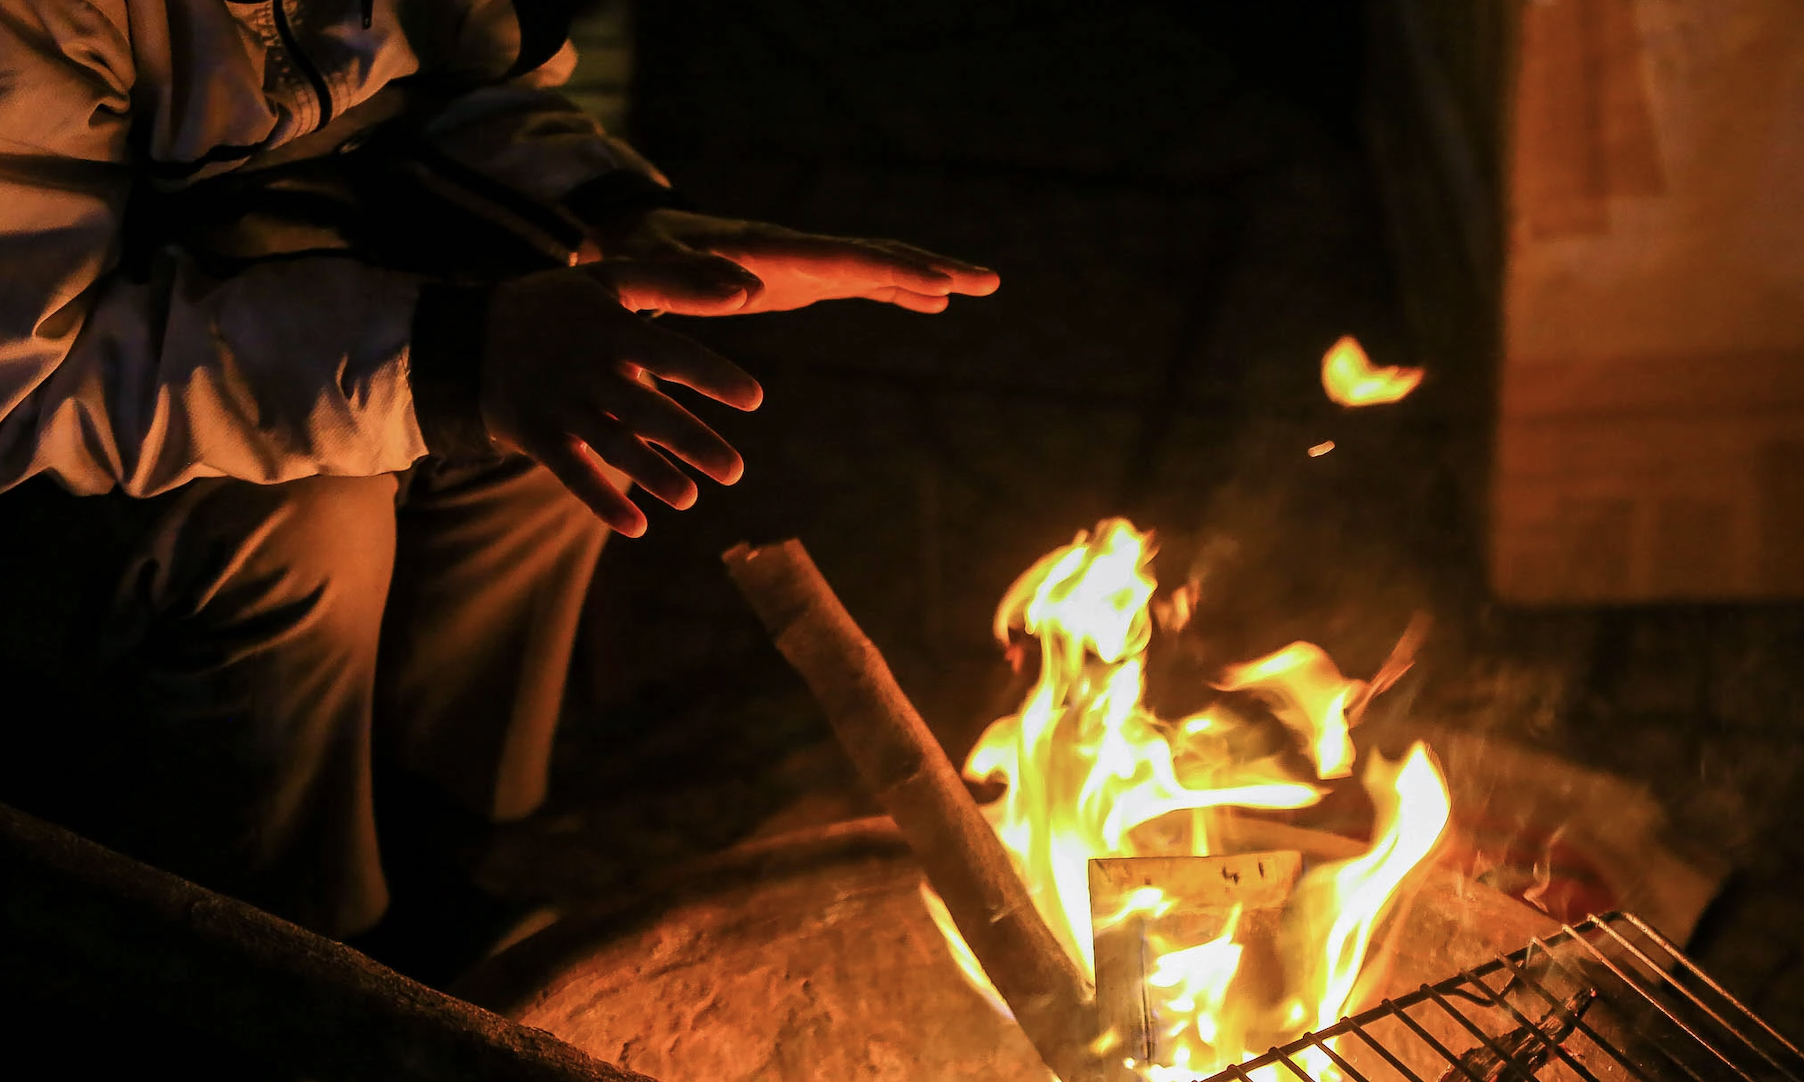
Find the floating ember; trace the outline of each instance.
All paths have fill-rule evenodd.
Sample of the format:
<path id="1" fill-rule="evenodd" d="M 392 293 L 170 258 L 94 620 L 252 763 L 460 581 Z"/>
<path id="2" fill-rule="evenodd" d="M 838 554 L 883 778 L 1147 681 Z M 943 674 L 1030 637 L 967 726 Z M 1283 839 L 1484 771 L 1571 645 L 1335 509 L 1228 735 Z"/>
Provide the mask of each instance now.
<path id="1" fill-rule="evenodd" d="M 1395 366 L 1374 367 L 1357 340 L 1350 336 L 1343 336 L 1327 351 L 1322 360 L 1322 383 L 1329 398 L 1340 405 L 1351 407 L 1387 404 L 1399 401 L 1414 391 L 1424 377 L 1424 369 Z"/>
<path id="2" fill-rule="evenodd" d="M 1039 677 L 1018 712 L 990 725 L 965 763 L 967 778 L 1005 783 L 1003 795 L 983 811 L 1019 869 L 1038 910 L 1073 958 L 1095 979 L 1096 963 L 1089 875 L 1094 859 L 1211 855 L 1222 809 L 1299 809 L 1319 802 L 1331 781 L 1356 773 L 1348 716 L 1397 675 L 1388 670 L 1372 683 L 1346 677 L 1320 647 L 1301 642 L 1226 671 L 1216 688 L 1256 699 L 1291 734 L 1300 754 L 1240 755 L 1258 720 L 1220 703 L 1186 718 L 1159 718 L 1144 705 L 1146 654 L 1152 631 L 1149 537 L 1116 518 L 1042 558 L 1009 589 L 998 611 L 994 630 L 1005 642 L 1017 627 L 1039 641 Z M 1376 810 L 1372 847 L 1361 855 L 1305 868 L 1273 919 L 1268 945 L 1252 951 L 1238 909 L 1204 942 L 1160 942 L 1154 937 L 1144 996 L 1158 1028 L 1152 1060 L 1140 1060 L 1122 1033 L 1105 1033 L 1101 1039 L 1152 1082 L 1176 1082 L 1203 1077 L 1340 1018 L 1347 1010 L 1375 928 L 1387 913 L 1405 877 L 1434 849 L 1450 811 L 1446 785 L 1425 746 L 1417 743 L 1396 763 L 1373 755 L 1358 774 Z M 1168 912 L 1186 901 L 1150 884 L 1127 892 L 1113 921 Z M 929 906 L 968 979 L 984 990 L 988 982 L 935 897 Z M 1333 1064 L 1323 1057 L 1306 1065 L 1317 1078 L 1334 1077 Z M 1189 613 L 1188 598 L 1180 595 L 1161 609 Z M 1254 955 L 1273 973 L 1245 973 Z"/>

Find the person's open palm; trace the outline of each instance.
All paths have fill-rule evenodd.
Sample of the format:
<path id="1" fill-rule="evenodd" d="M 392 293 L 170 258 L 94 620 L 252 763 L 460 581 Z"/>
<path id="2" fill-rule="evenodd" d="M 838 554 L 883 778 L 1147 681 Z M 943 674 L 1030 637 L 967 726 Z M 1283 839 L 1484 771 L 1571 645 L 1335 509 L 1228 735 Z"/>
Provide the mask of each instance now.
<path id="1" fill-rule="evenodd" d="M 637 264 L 627 277 L 644 277 L 652 267 L 668 267 L 673 274 L 713 276 L 724 282 L 737 278 L 747 290 L 743 303 L 727 311 L 718 306 L 691 313 L 678 306 L 650 303 L 623 292 L 622 301 L 633 308 L 658 308 L 695 315 L 740 314 L 791 310 L 827 300 L 862 298 L 927 313 L 944 311 L 952 294 L 982 296 L 996 291 L 1000 279 L 993 271 L 896 241 L 823 236 L 765 223 L 731 220 L 664 208 L 645 215 L 629 233 L 605 245 L 603 265 Z"/>

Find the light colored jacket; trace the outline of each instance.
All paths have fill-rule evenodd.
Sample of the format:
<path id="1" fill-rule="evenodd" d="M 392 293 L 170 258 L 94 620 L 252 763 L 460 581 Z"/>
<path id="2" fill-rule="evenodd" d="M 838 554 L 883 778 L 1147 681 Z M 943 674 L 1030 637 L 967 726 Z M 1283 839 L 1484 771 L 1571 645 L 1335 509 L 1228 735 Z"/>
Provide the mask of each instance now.
<path id="1" fill-rule="evenodd" d="M 426 72 L 460 91 L 432 120 L 425 137 L 445 156 L 549 208 L 583 182 L 614 170 L 654 171 L 553 90 L 575 63 L 567 42 L 546 64 L 534 66 L 546 32 L 528 3 L 487 0 L 0 0 L 0 491 L 43 472 L 75 492 L 153 495 L 199 477 L 224 476 L 268 484 L 315 474 L 368 475 L 401 470 L 427 452 L 409 381 L 410 329 L 424 277 L 328 253 L 255 263 L 233 274 L 212 273 L 182 246 L 159 246 L 144 272 L 121 272 L 124 212 L 135 185 L 168 190 L 301 154 L 327 151 L 388 112 L 398 79 Z"/>

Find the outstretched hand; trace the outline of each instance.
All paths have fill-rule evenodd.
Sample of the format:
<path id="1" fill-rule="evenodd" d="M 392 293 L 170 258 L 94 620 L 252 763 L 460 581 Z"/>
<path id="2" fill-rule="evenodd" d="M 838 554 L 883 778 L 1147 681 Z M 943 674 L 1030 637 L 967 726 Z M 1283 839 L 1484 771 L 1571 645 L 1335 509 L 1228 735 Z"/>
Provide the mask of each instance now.
<path id="1" fill-rule="evenodd" d="M 741 456 L 705 423 L 664 392 L 659 380 L 679 384 L 739 410 L 755 410 L 763 398 L 759 384 L 734 364 L 678 333 L 656 326 L 638 312 L 712 316 L 791 310 L 829 299 L 863 298 L 928 313 L 944 311 L 952 294 L 987 295 L 999 286 L 995 272 L 894 241 L 819 236 L 761 223 L 735 221 L 672 210 L 654 210 L 602 244 L 607 258 L 502 282 L 492 296 L 484 352 L 481 403 L 486 428 L 499 446 L 535 458 L 616 531 L 636 538 L 647 529 L 644 513 L 609 476 L 609 466 L 672 508 L 686 509 L 698 499 L 697 485 L 668 455 L 719 483 L 733 485 L 744 471 Z"/>
<path id="2" fill-rule="evenodd" d="M 827 300 L 862 298 L 930 314 L 945 310 L 952 294 L 986 296 L 999 288 L 999 278 L 994 271 L 895 241 L 836 237 L 806 233 L 766 223 L 739 221 L 661 208 L 644 215 L 630 231 L 603 242 L 604 260 L 595 267 L 605 274 L 612 268 L 632 274 L 736 282 L 745 288 L 744 302 L 726 310 L 691 311 L 677 304 L 646 303 L 622 288 L 622 302 L 630 307 L 697 315 L 742 314 L 791 310 Z"/>

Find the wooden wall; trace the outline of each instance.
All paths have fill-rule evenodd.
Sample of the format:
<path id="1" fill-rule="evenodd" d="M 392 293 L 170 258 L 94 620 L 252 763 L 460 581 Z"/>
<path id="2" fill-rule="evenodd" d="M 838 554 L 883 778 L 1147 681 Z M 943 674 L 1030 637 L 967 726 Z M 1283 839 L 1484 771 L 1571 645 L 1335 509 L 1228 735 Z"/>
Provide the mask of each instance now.
<path id="1" fill-rule="evenodd" d="M 1533 604 L 1762 599 L 1804 596 L 1804 225 L 1804 9 L 1786 0 L 1572 0 L 1444 5 L 1421 0 L 1379 0 L 1395 48 L 1415 37 L 1427 63 L 1409 94 L 1374 94 L 1375 115 L 1407 104 L 1445 121 L 1418 127 L 1454 166 L 1413 196 L 1443 202 L 1440 216 L 1467 229 L 1456 241 L 1419 226 L 1416 249 L 1401 248 L 1412 305 L 1431 309 L 1418 323 L 1470 358 L 1494 358 L 1487 557 L 1492 588 L 1504 601 Z M 1411 276 L 1451 277 L 1452 253 L 1464 250 L 1467 275 L 1452 284 L 1410 285 Z"/>

